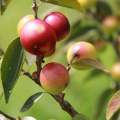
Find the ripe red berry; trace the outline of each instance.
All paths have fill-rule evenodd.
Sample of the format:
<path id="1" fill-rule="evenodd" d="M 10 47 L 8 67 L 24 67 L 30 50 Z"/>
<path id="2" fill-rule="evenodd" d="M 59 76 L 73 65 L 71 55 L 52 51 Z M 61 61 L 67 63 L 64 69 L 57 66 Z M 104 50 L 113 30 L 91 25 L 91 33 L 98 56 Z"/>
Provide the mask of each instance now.
<path id="1" fill-rule="evenodd" d="M 37 55 L 44 55 L 51 51 L 54 47 L 55 49 L 56 41 L 56 35 L 54 31 L 50 25 L 45 22 L 41 20 L 34 20 L 30 21 L 24 25 L 23 29 L 21 30 L 20 39 L 21 43 L 25 50 L 32 54 Z"/>
<path id="2" fill-rule="evenodd" d="M 70 25 L 68 19 L 66 18 L 67 17 L 62 14 L 63 13 L 55 12 L 51 12 L 53 13 L 49 13 L 49 14 L 45 16 L 44 21 L 48 23 L 50 26 L 51 24 L 51 26 L 54 30 L 56 34 L 57 38 L 57 41 L 60 41 L 67 37 L 70 31 Z"/>
<path id="3" fill-rule="evenodd" d="M 67 86 L 69 82 L 69 74 L 66 68 L 62 65 L 61 64 L 52 62 L 53 63 L 47 63 L 49 64 L 45 65 L 41 71 L 40 76 L 40 81 L 41 85 L 47 92 L 52 94 L 55 95 L 56 95 L 62 92 Z"/>

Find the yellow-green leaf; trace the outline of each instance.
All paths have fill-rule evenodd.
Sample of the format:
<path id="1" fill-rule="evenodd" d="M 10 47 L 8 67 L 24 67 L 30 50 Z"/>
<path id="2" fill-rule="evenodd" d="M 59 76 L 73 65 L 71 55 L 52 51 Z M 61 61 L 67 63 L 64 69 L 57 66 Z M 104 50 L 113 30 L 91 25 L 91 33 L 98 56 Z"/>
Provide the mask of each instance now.
<path id="1" fill-rule="evenodd" d="M 109 120 L 110 120 L 113 115 L 119 110 L 120 110 L 120 90 L 116 92 L 111 99 L 108 104 L 106 115 L 106 119 Z"/>
<path id="2" fill-rule="evenodd" d="M 80 5 L 80 2 L 77 0 L 41 0 L 39 1 L 53 4 L 66 7 L 72 8 L 77 10 L 82 11 L 82 9 Z"/>
<path id="3" fill-rule="evenodd" d="M 108 73 L 110 72 L 98 61 L 94 59 L 90 58 L 80 58 L 76 59 L 75 61 L 73 61 L 71 65 L 77 65 L 75 64 L 79 65 L 80 63 L 84 63 L 86 65 L 90 66 L 90 67 L 98 69 Z"/>

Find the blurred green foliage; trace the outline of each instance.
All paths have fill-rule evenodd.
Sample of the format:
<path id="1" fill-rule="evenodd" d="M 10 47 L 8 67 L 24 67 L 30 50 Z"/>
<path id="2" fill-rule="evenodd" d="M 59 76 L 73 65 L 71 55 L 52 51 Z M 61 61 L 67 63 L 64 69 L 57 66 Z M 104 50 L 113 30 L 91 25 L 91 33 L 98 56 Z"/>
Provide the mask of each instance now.
<path id="1" fill-rule="evenodd" d="M 4 95 L 0 101 L 0 109 L 7 114 L 16 118 L 18 116 L 22 117 L 27 116 L 32 116 L 38 120 L 46 120 L 50 119 L 63 120 L 71 120 L 71 117 L 65 112 L 61 109 L 59 105 L 49 94 L 45 94 L 36 104 L 32 106 L 33 107 L 24 113 L 20 113 L 20 109 L 28 98 L 33 94 L 39 92 L 43 92 L 45 91 L 27 77 L 25 76 L 20 76 L 16 85 L 13 91 L 8 104 L 5 104 Z M 110 88 L 112 79 L 105 74 L 105 73 L 100 71 L 98 75 L 96 71 L 94 75 L 90 75 L 94 69 L 89 70 L 85 71 L 77 71 L 71 68 L 70 75 L 70 83 L 66 90 L 64 91 L 66 95 L 65 94 L 65 99 L 70 102 L 73 107 L 79 112 L 87 116 L 92 120 L 94 119 L 97 102 L 100 97 L 102 93 Z M 79 41 L 88 41 L 95 40 L 101 37 L 101 36 L 97 30 L 101 24 L 95 20 L 91 19 L 87 16 L 85 10 L 83 13 L 73 9 L 58 6 L 50 4 L 44 3 L 39 7 L 38 11 L 38 15 L 42 20 L 46 14 L 53 11 L 58 11 L 66 15 L 69 20 L 71 27 L 71 34 L 63 41 L 57 43 L 56 51 L 54 55 L 48 58 L 45 58 L 45 62 L 43 66 L 50 62 L 57 62 L 62 64 L 67 67 L 67 63 L 66 54 L 68 49 L 74 42 Z M 20 19 L 24 16 L 28 14 L 33 14 L 32 5 L 32 0 L 16 0 L 12 0 L 3 15 L 4 16 L 0 16 L 0 44 L 1 48 L 5 51 L 10 42 L 17 37 L 17 25 Z M 105 35 L 106 48 L 103 52 L 98 52 L 98 57 L 102 64 L 109 70 L 114 62 L 117 61 L 117 57 L 113 48 L 111 44 L 107 40 L 108 36 Z M 120 12 L 117 10 L 116 3 L 117 0 L 103 0 L 108 4 L 112 10 L 111 14 L 116 15 Z M 106 109 L 108 101 L 113 94 L 112 91 L 106 100 L 100 115 L 96 120 L 105 120 Z M 36 70 L 36 66 L 37 65 L 33 64 L 30 69 L 30 74 Z M 2 86 L 0 80 L 0 95 L 2 92 Z M 24 69 L 26 70 L 29 68 L 25 62 Z M 92 9 L 93 13 L 95 12 L 94 6 Z M 39 1 L 37 0 L 37 4 Z"/>

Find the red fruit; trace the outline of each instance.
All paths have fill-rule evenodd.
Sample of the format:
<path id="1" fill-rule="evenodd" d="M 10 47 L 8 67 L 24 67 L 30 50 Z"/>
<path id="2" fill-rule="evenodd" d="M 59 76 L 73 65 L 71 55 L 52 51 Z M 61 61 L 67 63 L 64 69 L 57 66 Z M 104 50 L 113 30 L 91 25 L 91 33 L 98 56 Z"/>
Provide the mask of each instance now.
<path id="1" fill-rule="evenodd" d="M 44 57 L 49 57 L 53 55 L 56 49 L 56 47 L 51 50 L 51 51 L 44 55 Z"/>
<path id="2" fill-rule="evenodd" d="M 40 76 L 40 81 L 41 85 L 47 92 L 51 94 L 56 95 L 62 92 L 67 86 L 69 82 L 69 74 L 66 68 L 62 65 L 61 64 L 52 62 L 53 63 L 47 63 L 49 64 L 45 65 L 41 71 Z"/>
<path id="3" fill-rule="evenodd" d="M 25 50 L 32 54 L 37 55 L 44 55 L 46 54 L 54 48 L 56 44 L 56 35 L 54 31 L 51 27 L 50 25 L 45 22 L 41 20 L 31 20 L 33 21 L 28 21 L 30 22 L 26 23 L 22 30 L 20 35 L 20 39 L 21 43 Z"/>
<path id="4" fill-rule="evenodd" d="M 55 12 L 51 12 L 53 13 L 49 13 L 46 17 L 45 15 L 44 21 L 48 23 L 50 26 L 51 24 L 51 26 L 54 30 L 56 34 L 57 38 L 57 41 L 60 41 L 67 37 L 70 31 L 70 25 L 68 19 L 66 18 L 67 17 L 62 14 L 63 13 Z"/>

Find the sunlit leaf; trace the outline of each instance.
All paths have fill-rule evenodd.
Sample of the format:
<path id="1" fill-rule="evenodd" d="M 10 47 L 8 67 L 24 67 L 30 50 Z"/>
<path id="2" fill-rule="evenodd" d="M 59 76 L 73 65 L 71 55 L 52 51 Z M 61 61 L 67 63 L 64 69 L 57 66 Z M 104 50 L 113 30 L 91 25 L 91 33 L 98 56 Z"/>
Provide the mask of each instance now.
<path id="1" fill-rule="evenodd" d="M 27 55 L 26 56 L 26 61 L 29 66 L 31 66 L 34 62 L 35 64 L 36 58 L 36 56 L 31 54 Z"/>
<path id="2" fill-rule="evenodd" d="M 3 15 L 3 14 L 11 0 L 1 0 L 1 15 Z"/>
<path id="3" fill-rule="evenodd" d="M 21 71 L 25 57 L 25 51 L 22 46 L 20 42 L 20 38 L 17 38 L 11 42 L 6 51 L 3 57 L 1 68 L 1 78 L 4 91 L 6 103 L 8 102 L 10 95 L 15 84 L 16 83 Z"/>
<path id="4" fill-rule="evenodd" d="M 44 94 L 44 92 L 39 92 L 29 97 L 21 109 L 21 112 L 25 112 L 26 111 L 30 108 L 31 108 L 33 104 L 37 102 Z"/>
<path id="5" fill-rule="evenodd" d="M 110 100 L 107 107 L 106 118 L 108 120 L 110 120 L 113 115 L 119 110 L 120 110 L 120 90 L 116 92 Z"/>
<path id="6" fill-rule="evenodd" d="M 80 114 L 75 115 L 72 120 L 91 120 L 86 116 L 85 115 L 78 113 Z"/>
<path id="7" fill-rule="evenodd" d="M 82 11 L 79 0 L 39 0 L 42 2 L 49 3 L 62 6 L 72 8 L 77 10 Z"/>
<path id="8" fill-rule="evenodd" d="M 84 64 L 89 66 L 103 71 L 109 73 L 109 71 L 98 61 L 94 59 L 90 58 L 80 58 L 76 59 L 75 61 L 73 61 L 71 65 L 79 64 L 78 65 L 81 63 L 85 63 Z"/>

